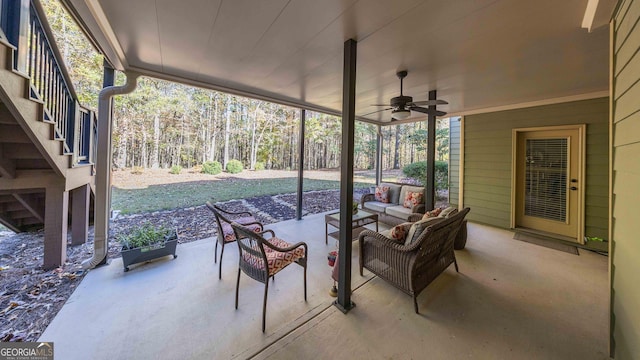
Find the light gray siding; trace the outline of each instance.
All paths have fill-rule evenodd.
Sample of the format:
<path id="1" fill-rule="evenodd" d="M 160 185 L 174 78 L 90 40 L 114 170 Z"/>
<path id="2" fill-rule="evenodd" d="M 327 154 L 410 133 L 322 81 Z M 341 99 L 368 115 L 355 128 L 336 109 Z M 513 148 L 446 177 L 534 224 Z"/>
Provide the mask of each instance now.
<path id="1" fill-rule="evenodd" d="M 460 130 L 461 128 L 460 117 L 449 118 L 449 164 L 448 168 L 449 180 L 449 204 L 455 206 L 459 206 L 459 177 L 460 173 L 459 169 L 460 163 Z"/>
<path id="2" fill-rule="evenodd" d="M 615 18 L 615 26 L 613 64 L 614 75 L 613 84 L 613 170 L 612 227 L 611 262 L 612 326 L 613 346 L 616 359 L 640 359 L 640 290 L 637 279 L 640 269 L 640 219 L 637 208 L 640 203 L 640 58 L 638 51 L 640 47 L 640 1 L 636 0 L 623 1 Z"/>
<path id="3" fill-rule="evenodd" d="M 607 238 L 608 234 L 608 111 L 608 98 L 595 99 L 466 116 L 465 121 L 464 148 L 464 206 L 472 209 L 467 218 L 471 220 L 509 229 L 511 216 L 511 197 L 512 129 L 563 125 L 586 124 L 586 156 L 585 235 Z"/>

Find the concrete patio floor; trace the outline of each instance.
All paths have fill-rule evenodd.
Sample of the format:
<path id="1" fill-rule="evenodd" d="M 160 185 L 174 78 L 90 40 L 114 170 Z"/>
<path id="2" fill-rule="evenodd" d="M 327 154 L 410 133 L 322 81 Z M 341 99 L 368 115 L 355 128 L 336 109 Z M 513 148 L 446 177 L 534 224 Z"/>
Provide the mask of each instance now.
<path id="1" fill-rule="evenodd" d="M 90 271 L 39 340 L 55 342 L 55 356 L 60 359 L 220 359 L 266 358 L 281 359 L 452 359 L 463 358 L 490 359 L 500 358 L 523 359 L 606 359 L 608 339 L 607 257 L 581 250 L 578 256 L 514 240 L 513 232 L 470 223 L 467 249 L 456 252 L 460 273 L 450 267 L 419 296 L 420 316 L 413 313 L 412 298 L 365 271 L 364 278 L 357 274 L 357 242 L 354 242 L 353 301 L 358 305 L 346 316 L 333 306 L 328 291 L 332 283 L 326 253 L 335 248 L 335 241 L 324 244 L 324 215 L 311 215 L 301 221 L 287 221 L 270 225 L 277 235 L 290 241 L 305 241 L 309 244 L 308 301 L 303 300 L 302 269 L 294 264 L 279 273 L 269 287 L 266 333 L 260 331 L 263 285 L 242 275 L 239 310 L 234 309 L 235 282 L 237 274 L 237 247 L 234 243 L 225 250 L 222 280 L 218 280 L 217 266 L 213 262 L 213 238 L 180 245 L 177 259 L 162 260 L 138 266 L 124 274 L 121 259 L 114 259 L 110 265 Z"/>

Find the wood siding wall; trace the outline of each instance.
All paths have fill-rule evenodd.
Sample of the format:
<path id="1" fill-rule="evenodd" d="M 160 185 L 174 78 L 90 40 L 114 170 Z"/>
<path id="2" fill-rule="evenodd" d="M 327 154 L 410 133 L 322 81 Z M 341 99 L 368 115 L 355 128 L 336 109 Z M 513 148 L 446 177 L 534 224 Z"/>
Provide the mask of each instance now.
<path id="1" fill-rule="evenodd" d="M 612 122 L 613 155 L 612 192 L 612 240 L 611 249 L 612 319 L 613 347 L 616 359 L 640 359 L 640 289 L 637 278 L 640 273 L 640 219 L 637 208 L 640 203 L 640 53 L 640 0 L 625 0 L 614 17 L 613 59 Z"/>
<path id="2" fill-rule="evenodd" d="M 608 170 L 609 164 L 608 145 L 609 133 L 608 126 L 609 102 L 608 98 L 595 99 L 466 116 L 464 134 L 464 206 L 472 209 L 468 216 L 470 220 L 504 228 L 510 228 L 511 195 L 512 129 L 521 128 L 580 124 L 587 124 L 586 141 L 586 154 L 585 235 L 608 238 Z"/>
<path id="3" fill-rule="evenodd" d="M 454 118 L 450 118 L 449 127 L 449 166 L 448 170 L 449 180 L 449 204 L 455 206 L 459 206 L 459 178 L 460 172 L 459 168 L 460 164 L 460 132 L 461 124 L 459 116 Z"/>

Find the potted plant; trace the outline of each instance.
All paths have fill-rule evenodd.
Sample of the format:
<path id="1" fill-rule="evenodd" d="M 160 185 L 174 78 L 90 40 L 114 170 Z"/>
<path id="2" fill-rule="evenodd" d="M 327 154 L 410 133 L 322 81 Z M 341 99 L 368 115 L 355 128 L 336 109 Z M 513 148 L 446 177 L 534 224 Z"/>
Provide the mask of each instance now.
<path id="1" fill-rule="evenodd" d="M 159 227 L 148 223 L 135 228 L 127 234 L 119 236 L 118 240 L 122 246 L 121 252 L 123 261 L 124 271 L 129 271 L 129 266 L 133 264 L 144 262 L 170 255 L 176 258 L 177 233 L 176 229 L 171 229 L 161 226 Z"/>

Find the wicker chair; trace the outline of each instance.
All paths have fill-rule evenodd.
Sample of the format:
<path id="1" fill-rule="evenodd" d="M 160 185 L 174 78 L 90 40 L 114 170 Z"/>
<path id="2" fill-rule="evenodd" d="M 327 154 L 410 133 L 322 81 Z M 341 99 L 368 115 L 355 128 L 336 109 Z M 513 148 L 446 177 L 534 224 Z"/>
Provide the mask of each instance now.
<path id="1" fill-rule="evenodd" d="M 417 298 L 421 291 L 425 288 L 453 262 L 457 272 L 458 267 L 454 252 L 454 240 L 469 209 L 468 207 L 449 218 L 437 222 L 423 230 L 417 239 L 408 245 L 401 244 L 376 232 L 368 230 L 363 231 L 359 237 L 359 267 L 361 276 L 365 268 L 413 297 L 415 313 L 419 313 Z"/>
<path id="2" fill-rule="evenodd" d="M 258 233 L 247 227 L 234 222 L 231 225 L 236 235 L 237 241 L 239 248 L 239 265 L 236 289 L 235 308 L 238 309 L 239 287 L 241 271 L 242 272 L 265 285 L 264 292 L 262 324 L 262 331 L 265 332 L 267 298 L 269 278 L 273 278 L 275 274 L 290 264 L 294 262 L 304 268 L 304 300 L 307 301 L 307 284 L 306 280 L 307 270 L 307 256 L 308 252 L 306 243 L 300 242 L 292 245 L 281 239 L 276 237 L 272 230 L 268 230 Z M 263 237 L 267 232 L 272 236 L 267 240 Z"/>
<path id="3" fill-rule="evenodd" d="M 214 205 L 207 201 L 206 205 L 214 214 L 218 228 L 217 235 L 217 241 L 215 245 L 214 259 L 214 263 L 217 263 L 217 249 L 219 243 L 221 247 L 219 270 L 219 279 L 221 279 L 222 258 L 223 256 L 225 244 L 236 241 L 236 236 L 230 224 L 234 221 L 249 227 L 254 231 L 263 231 L 263 225 L 255 219 L 255 217 L 249 212 L 232 212 L 224 210 L 215 205 Z"/>

